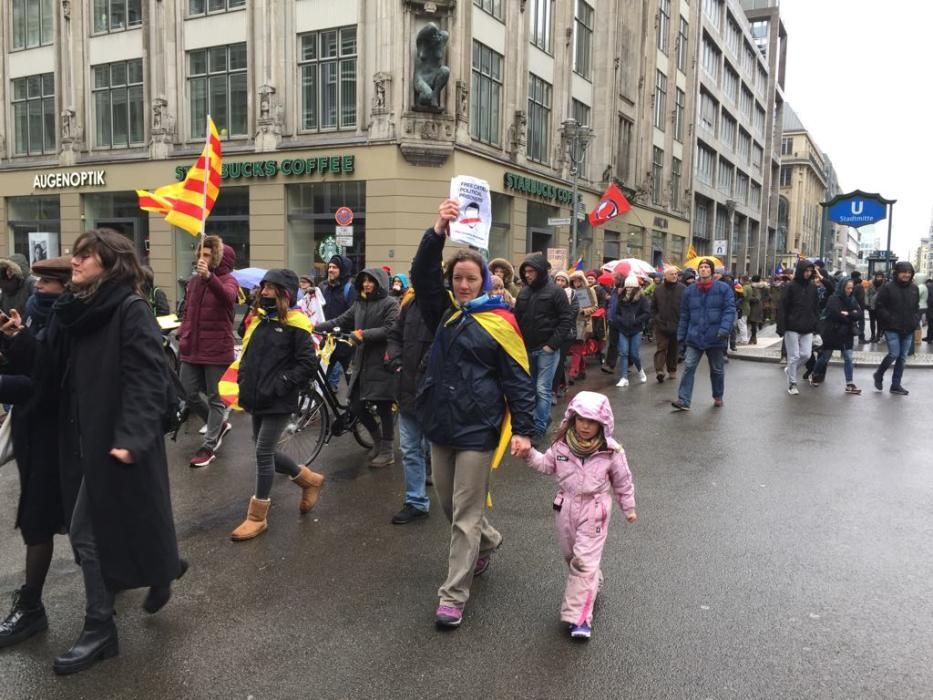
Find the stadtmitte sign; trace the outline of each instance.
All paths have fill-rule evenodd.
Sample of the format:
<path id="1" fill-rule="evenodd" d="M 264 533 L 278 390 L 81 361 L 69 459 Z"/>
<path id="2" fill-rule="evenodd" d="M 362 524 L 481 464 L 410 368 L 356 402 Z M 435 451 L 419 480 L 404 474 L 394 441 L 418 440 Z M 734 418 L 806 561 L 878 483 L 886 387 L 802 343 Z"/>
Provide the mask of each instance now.
<path id="1" fill-rule="evenodd" d="M 100 186 L 105 186 L 105 170 L 89 170 L 87 171 L 63 172 L 49 172 L 35 175 L 33 189 L 51 189 L 71 187 Z"/>

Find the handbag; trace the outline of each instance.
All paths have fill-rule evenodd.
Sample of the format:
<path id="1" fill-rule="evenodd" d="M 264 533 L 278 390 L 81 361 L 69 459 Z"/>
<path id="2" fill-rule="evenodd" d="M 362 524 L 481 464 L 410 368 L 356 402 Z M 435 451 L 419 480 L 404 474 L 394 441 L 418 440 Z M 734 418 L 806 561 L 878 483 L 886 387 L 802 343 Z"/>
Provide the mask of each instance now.
<path id="1" fill-rule="evenodd" d="M 9 462 L 14 460 L 15 456 L 13 447 L 12 424 L 12 408 L 6 415 L 5 419 L 0 427 L 0 467 Z"/>

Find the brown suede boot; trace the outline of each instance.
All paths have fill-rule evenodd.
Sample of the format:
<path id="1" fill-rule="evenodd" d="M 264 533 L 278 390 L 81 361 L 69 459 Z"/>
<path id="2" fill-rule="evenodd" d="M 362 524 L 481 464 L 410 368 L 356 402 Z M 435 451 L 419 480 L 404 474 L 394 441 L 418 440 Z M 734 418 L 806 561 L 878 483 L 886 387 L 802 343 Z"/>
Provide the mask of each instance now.
<path id="1" fill-rule="evenodd" d="M 305 514 L 313 508 L 317 501 L 323 484 L 325 480 L 325 476 L 321 474 L 314 472 L 307 467 L 303 465 L 299 467 L 299 474 L 292 478 L 292 481 L 302 489 L 302 493 L 299 508 L 300 514 Z"/>
<path id="2" fill-rule="evenodd" d="M 369 466 L 373 468 L 383 468 L 388 466 L 394 464 L 395 460 L 394 451 L 394 441 L 381 439 L 377 442 L 378 450 L 376 456 L 369 461 Z"/>
<path id="3" fill-rule="evenodd" d="M 246 520 L 231 533 L 231 539 L 234 541 L 243 541 L 251 539 L 263 533 L 267 528 L 267 516 L 271 503 L 271 499 L 257 499 L 255 496 L 250 499 Z"/>

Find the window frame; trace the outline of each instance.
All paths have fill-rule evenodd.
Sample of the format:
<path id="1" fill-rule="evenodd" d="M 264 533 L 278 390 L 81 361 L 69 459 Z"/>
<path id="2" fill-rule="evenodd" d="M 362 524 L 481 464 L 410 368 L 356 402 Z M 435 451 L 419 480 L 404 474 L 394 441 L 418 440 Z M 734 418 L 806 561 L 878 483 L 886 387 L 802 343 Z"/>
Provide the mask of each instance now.
<path id="1" fill-rule="evenodd" d="M 143 5 L 142 0 L 91 0 L 89 10 L 91 14 L 90 22 L 91 26 L 91 36 L 99 36 L 141 28 L 143 23 L 142 17 L 143 13 Z M 112 26 L 113 20 L 113 7 L 115 3 L 122 4 L 124 21 L 123 25 L 115 28 Z M 98 18 L 95 6 L 99 1 L 105 5 L 104 11 L 106 15 L 107 28 L 99 29 L 96 24 Z M 131 24 L 129 20 L 130 6 L 136 4 L 138 19 Z"/>
<path id="2" fill-rule="evenodd" d="M 195 111 L 195 100 L 192 93 L 192 84 L 199 79 L 204 81 L 205 116 L 210 113 L 217 121 L 218 110 L 213 109 L 211 89 L 211 80 L 224 75 L 226 80 L 225 97 L 225 116 L 227 123 L 216 124 L 222 139 L 242 139 L 250 137 L 249 95 L 250 87 L 248 42 L 239 42 L 232 44 L 224 44 L 185 51 L 186 71 L 186 86 L 189 115 L 188 123 L 191 141 L 201 139 L 203 124 L 198 125 L 194 123 Z M 245 77 L 244 89 L 246 97 L 243 118 L 245 122 L 243 132 L 234 133 L 232 129 L 233 95 L 230 85 L 231 76 L 241 76 Z M 245 54 L 243 68 L 230 69 L 231 49 L 242 47 Z M 211 71 L 211 52 L 224 48 L 224 70 Z M 196 54 L 203 54 L 205 73 L 192 74 L 192 57 Z M 227 131 L 226 137 L 222 134 L 223 130 Z"/>
<path id="3" fill-rule="evenodd" d="M 661 70 L 657 69 L 656 74 L 654 110 L 654 127 L 663 132 L 665 131 L 667 118 L 666 111 L 666 103 L 668 78 Z"/>
<path id="4" fill-rule="evenodd" d="M 678 87 L 675 91 L 674 126 L 674 132 L 673 137 L 675 141 L 683 143 L 684 139 L 685 113 L 686 93 Z"/>
<path id="5" fill-rule="evenodd" d="M 203 11 L 192 12 L 191 7 L 193 2 L 198 0 L 185 0 L 185 19 L 193 18 L 197 18 L 245 10 L 247 8 L 248 0 L 202 0 L 204 7 Z M 224 3 L 224 9 L 210 9 L 210 3 L 219 1 Z M 230 7 L 230 2 L 238 3 L 235 7 Z"/>
<path id="6" fill-rule="evenodd" d="M 653 145 L 651 170 L 652 176 L 652 203 L 659 206 L 663 203 L 661 196 L 663 185 L 664 150 Z"/>
<path id="7" fill-rule="evenodd" d="M 144 63 L 142 58 L 136 58 L 91 66 L 91 102 L 93 106 L 94 120 L 98 130 L 102 125 L 102 115 L 98 112 L 97 95 L 107 92 L 109 99 L 109 111 L 108 118 L 110 126 L 110 145 L 102 144 L 95 128 L 93 149 L 98 150 L 111 150 L 135 148 L 146 145 L 145 81 L 144 72 Z M 126 110 L 126 143 L 114 144 L 113 94 L 114 90 L 123 90 L 126 94 L 124 106 Z M 139 88 L 140 139 L 134 142 L 132 138 L 133 131 L 132 120 L 132 103 L 130 99 L 130 92 L 132 88 Z M 109 74 L 108 87 L 96 87 L 96 70 L 106 68 Z M 125 77 L 124 84 L 113 86 L 113 66 L 123 65 Z M 139 82 L 130 82 L 130 64 L 139 63 Z"/>
<path id="8" fill-rule="evenodd" d="M 55 40 L 54 31 L 54 20 L 57 4 L 54 0 L 9 0 L 9 12 L 10 18 L 8 24 L 4 22 L 9 28 L 9 53 L 27 50 L 40 47 L 53 45 Z M 37 17 L 37 43 L 29 44 L 29 20 L 31 3 L 35 5 Z M 18 7 L 21 20 L 21 28 L 15 26 Z M 17 44 L 17 34 L 21 35 L 22 45 Z M 7 31 L 6 26 L 3 31 Z"/>
<path id="9" fill-rule="evenodd" d="M 688 66 L 689 24 L 686 18 L 680 15 L 680 23 L 678 31 L 676 50 L 676 59 L 677 69 L 686 75 Z"/>
<path id="10" fill-rule="evenodd" d="M 666 55 L 668 55 L 670 50 L 671 3 L 671 0 L 659 0 L 656 30 L 656 48 Z"/>
<path id="11" fill-rule="evenodd" d="M 573 72 L 589 82 L 592 80 L 592 59 L 593 39 L 595 28 L 595 9 L 584 0 L 575 0 L 574 11 L 574 39 Z"/>
<path id="12" fill-rule="evenodd" d="M 360 117 L 358 104 L 360 55 L 359 32 L 359 25 L 346 25 L 305 32 L 297 35 L 297 80 L 299 96 L 298 133 L 305 134 L 324 133 L 342 131 L 354 131 L 358 129 Z M 321 66 L 334 65 L 336 115 L 334 125 L 321 126 L 324 100 L 324 80 Z M 306 101 L 305 69 L 314 67 L 315 113 L 315 126 L 307 126 Z M 346 100 L 344 94 L 345 84 L 344 67 L 353 62 L 353 77 L 352 124 L 346 119 L 344 109 Z M 335 55 L 323 56 L 322 43 L 326 34 L 335 33 Z M 304 39 L 314 37 L 314 58 L 303 58 Z M 344 33 L 351 30 L 354 34 L 353 40 L 354 52 L 344 53 Z"/>
<path id="13" fill-rule="evenodd" d="M 13 136 L 11 141 L 13 157 L 25 157 L 57 154 L 58 144 L 58 126 L 55 103 L 55 73 L 45 73 L 15 78 L 10 81 L 10 93 L 11 121 Z M 24 106 L 26 150 L 22 152 L 17 150 L 20 132 L 17 124 L 18 118 L 16 108 L 19 104 Z M 34 115 L 40 118 L 41 146 L 37 151 L 32 150 L 31 145 L 33 141 L 31 137 L 30 124 Z M 38 80 L 39 95 L 29 96 L 29 86 L 31 80 Z M 50 147 L 45 141 L 49 133 L 47 120 L 50 114 L 52 118 L 51 141 Z M 30 114 L 30 105 L 37 103 L 40 107 L 37 115 Z M 17 82 L 23 86 L 23 97 L 17 99 Z M 52 92 L 46 93 L 47 78 L 51 84 Z"/>
<path id="14" fill-rule="evenodd" d="M 682 180 L 682 160 L 675 157 L 672 158 L 671 179 L 671 209 L 676 210 L 680 210 L 681 206 L 680 192 Z"/>
<path id="15" fill-rule="evenodd" d="M 528 127 L 526 149 L 526 155 L 530 161 L 542 164 L 549 164 L 550 160 L 549 155 L 553 92 L 553 85 L 533 73 L 529 73 L 528 106 Z M 535 96 L 535 88 L 539 88 L 542 100 L 537 100 Z"/>
<path id="16" fill-rule="evenodd" d="M 501 110 L 504 85 L 502 72 L 504 63 L 504 56 L 482 43 L 474 39 L 471 66 L 471 88 L 472 94 L 470 128 L 471 139 L 498 148 L 502 146 L 501 131 Z M 482 115 L 491 115 L 492 93 L 495 88 L 496 95 L 494 139 L 483 138 L 482 127 L 483 123 Z M 483 69 L 485 64 L 483 60 L 484 52 L 488 52 L 490 58 L 489 62 L 490 72 L 484 74 Z M 493 73 L 493 66 L 498 61 L 498 79 Z M 489 103 L 484 103 L 483 94 L 490 95 Z M 488 82 L 488 86 L 484 94 L 484 85 Z"/>
<path id="17" fill-rule="evenodd" d="M 554 15 L 554 0 L 531 0 L 528 9 L 530 26 L 529 31 L 529 39 L 531 44 L 549 55 L 553 55 Z M 544 27 L 539 26 L 542 19 Z"/>
<path id="18" fill-rule="evenodd" d="M 473 0 L 473 5 L 488 15 L 499 21 L 504 23 L 504 10 L 505 0 Z"/>

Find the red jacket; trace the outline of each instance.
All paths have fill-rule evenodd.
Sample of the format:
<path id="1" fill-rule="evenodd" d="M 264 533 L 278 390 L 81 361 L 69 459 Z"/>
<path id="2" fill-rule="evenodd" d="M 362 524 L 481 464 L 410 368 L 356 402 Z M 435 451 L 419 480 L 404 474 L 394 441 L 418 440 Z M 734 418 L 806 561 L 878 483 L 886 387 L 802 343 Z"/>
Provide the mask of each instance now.
<path id="1" fill-rule="evenodd" d="M 228 365 L 234 361 L 234 308 L 238 291 L 238 283 L 231 273 L 236 261 L 235 251 L 229 245 L 224 245 L 221 263 L 213 270 L 209 280 L 204 280 L 196 274 L 187 282 L 184 318 L 178 334 L 179 342 L 180 360 L 191 364 Z"/>

